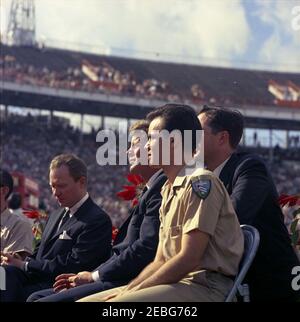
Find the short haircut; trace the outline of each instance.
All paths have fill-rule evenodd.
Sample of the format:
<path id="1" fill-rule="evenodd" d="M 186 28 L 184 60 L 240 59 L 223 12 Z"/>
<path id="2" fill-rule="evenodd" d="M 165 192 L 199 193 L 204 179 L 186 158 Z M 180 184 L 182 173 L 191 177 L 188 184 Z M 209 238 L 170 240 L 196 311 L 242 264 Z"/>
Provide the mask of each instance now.
<path id="1" fill-rule="evenodd" d="M 9 197 L 13 190 L 13 178 L 9 172 L 3 169 L 0 169 L 0 186 L 3 187 L 8 187 L 9 189 L 9 190 L 5 197 L 5 201 Z"/>
<path id="2" fill-rule="evenodd" d="M 139 120 L 134 123 L 130 126 L 129 131 L 130 133 L 137 130 L 141 130 L 146 132 L 146 134 L 147 134 L 149 126 L 149 122 L 148 121 L 143 119 L 144 120 Z"/>
<path id="3" fill-rule="evenodd" d="M 162 118 L 164 123 L 164 129 L 170 132 L 174 130 L 179 130 L 183 136 L 185 130 L 192 130 L 192 150 L 195 151 L 197 143 L 197 130 L 202 130 L 201 125 L 196 113 L 193 108 L 187 105 L 177 104 L 166 104 L 155 109 L 148 114 L 146 118 L 150 122 L 157 118 Z"/>
<path id="4" fill-rule="evenodd" d="M 21 208 L 22 200 L 20 193 L 12 193 L 12 194 L 9 199 L 8 203 L 8 207 L 14 210 L 17 209 Z"/>
<path id="5" fill-rule="evenodd" d="M 68 167 L 71 177 L 76 181 L 78 181 L 81 177 L 85 177 L 87 180 L 87 167 L 83 160 L 72 154 L 63 154 L 56 156 L 51 162 L 49 167 L 49 171 L 56 169 L 64 165 Z"/>
<path id="6" fill-rule="evenodd" d="M 229 143 L 234 150 L 238 145 L 240 141 L 243 134 L 244 124 L 244 119 L 241 113 L 237 110 L 228 108 L 220 107 L 211 107 L 204 105 L 199 114 L 205 113 L 206 116 L 209 120 L 209 126 L 212 130 L 212 133 L 215 134 L 222 131 L 227 131 L 229 134 Z"/>

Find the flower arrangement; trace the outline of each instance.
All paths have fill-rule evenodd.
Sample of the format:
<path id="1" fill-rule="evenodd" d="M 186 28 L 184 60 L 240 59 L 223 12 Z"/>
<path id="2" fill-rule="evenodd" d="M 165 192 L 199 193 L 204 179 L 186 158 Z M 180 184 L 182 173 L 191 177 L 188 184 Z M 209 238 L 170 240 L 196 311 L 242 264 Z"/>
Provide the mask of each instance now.
<path id="1" fill-rule="evenodd" d="M 284 220 L 290 234 L 292 242 L 292 244 L 296 250 L 298 254 L 299 257 L 300 255 L 300 194 L 298 195 L 291 195 L 293 196 L 285 195 L 281 195 L 279 199 L 279 203 L 282 208 L 283 213 L 285 217 Z"/>
<path id="2" fill-rule="evenodd" d="M 40 241 L 42 237 L 42 235 L 44 228 L 44 223 L 47 217 L 47 213 L 36 210 L 24 210 L 23 213 L 27 218 L 32 220 L 33 222 L 32 226 L 32 230 L 34 238 L 33 243 L 33 249 L 35 249 L 35 248 Z"/>
<path id="3" fill-rule="evenodd" d="M 131 204 L 132 207 L 136 205 L 137 205 L 139 197 L 140 197 L 145 186 L 145 183 L 143 179 L 140 175 L 132 174 L 128 174 L 127 177 L 128 182 L 132 184 L 133 185 L 123 185 L 124 190 L 117 193 L 117 196 L 127 201 L 132 201 Z"/>

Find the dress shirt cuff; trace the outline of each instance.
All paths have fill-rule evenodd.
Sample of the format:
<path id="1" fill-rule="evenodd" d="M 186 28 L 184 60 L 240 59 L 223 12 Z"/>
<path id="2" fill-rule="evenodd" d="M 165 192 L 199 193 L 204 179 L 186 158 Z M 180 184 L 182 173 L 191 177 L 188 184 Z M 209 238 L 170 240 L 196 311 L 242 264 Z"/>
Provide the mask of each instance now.
<path id="1" fill-rule="evenodd" d="M 100 279 L 99 271 L 95 271 L 93 272 L 92 273 L 92 278 L 94 282 L 98 282 Z"/>
<path id="2" fill-rule="evenodd" d="M 29 261 L 26 261 L 24 262 L 23 271 L 28 272 L 28 267 Z"/>

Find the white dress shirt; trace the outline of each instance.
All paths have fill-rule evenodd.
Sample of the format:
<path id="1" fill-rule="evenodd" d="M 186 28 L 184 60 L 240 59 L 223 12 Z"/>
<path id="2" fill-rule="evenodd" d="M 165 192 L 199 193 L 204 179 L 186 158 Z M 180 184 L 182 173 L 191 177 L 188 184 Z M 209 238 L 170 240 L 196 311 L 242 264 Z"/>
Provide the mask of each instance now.
<path id="1" fill-rule="evenodd" d="M 69 208 L 70 207 L 64 207 L 65 211 L 70 211 L 69 216 L 71 218 L 83 204 L 89 197 L 89 195 L 90 194 L 86 193 L 83 198 L 79 200 L 76 204 Z M 28 261 L 25 261 L 24 264 L 23 269 L 26 273 L 28 270 Z"/>
<path id="2" fill-rule="evenodd" d="M 221 172 L 223 169 L 225 165 L 230 158 L 230 155 L 226 160 L 219 165 L 213 172 L 215 175 L 215 176 L 219 177 Z"/>
<path id="3" fill-rule="evenodd" d="M 70 215 L 69 213 L 70 219 L 82 205 L 89 197 L 89 195 L 90 194 L 86 193 L 83 198 L 79 200 L 76 204 L 69 208 L 70 207 L 65 207 L 65 210 L 70 210 Z"/>

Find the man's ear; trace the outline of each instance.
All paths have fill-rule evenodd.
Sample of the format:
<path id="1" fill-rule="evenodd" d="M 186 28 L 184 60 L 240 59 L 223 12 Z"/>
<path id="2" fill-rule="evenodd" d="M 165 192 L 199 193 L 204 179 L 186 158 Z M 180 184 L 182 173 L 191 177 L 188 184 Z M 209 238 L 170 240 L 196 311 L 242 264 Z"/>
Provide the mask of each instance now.
<path id="1" fill-rule="evenodd" d="M 7 195 L 9 192 L 9 187 L 5 186 L 1 187 L 1 194 L 2 192 L 5 199 L 6 200 L 7 199 Z"/>
<path id="2" fill-rule="evenodd" d="M 219 132 L 219 141 L 222 145 L 226 143 L 229 143 L 229 135 L 228 131 L 223 131 Z"/>
<path id="3" fill-rule="evenodd" d="M 80 185 L 84 187 L 87 185 L 87 181 L 86 177 L 82 176 L 79 178 Z"/>

